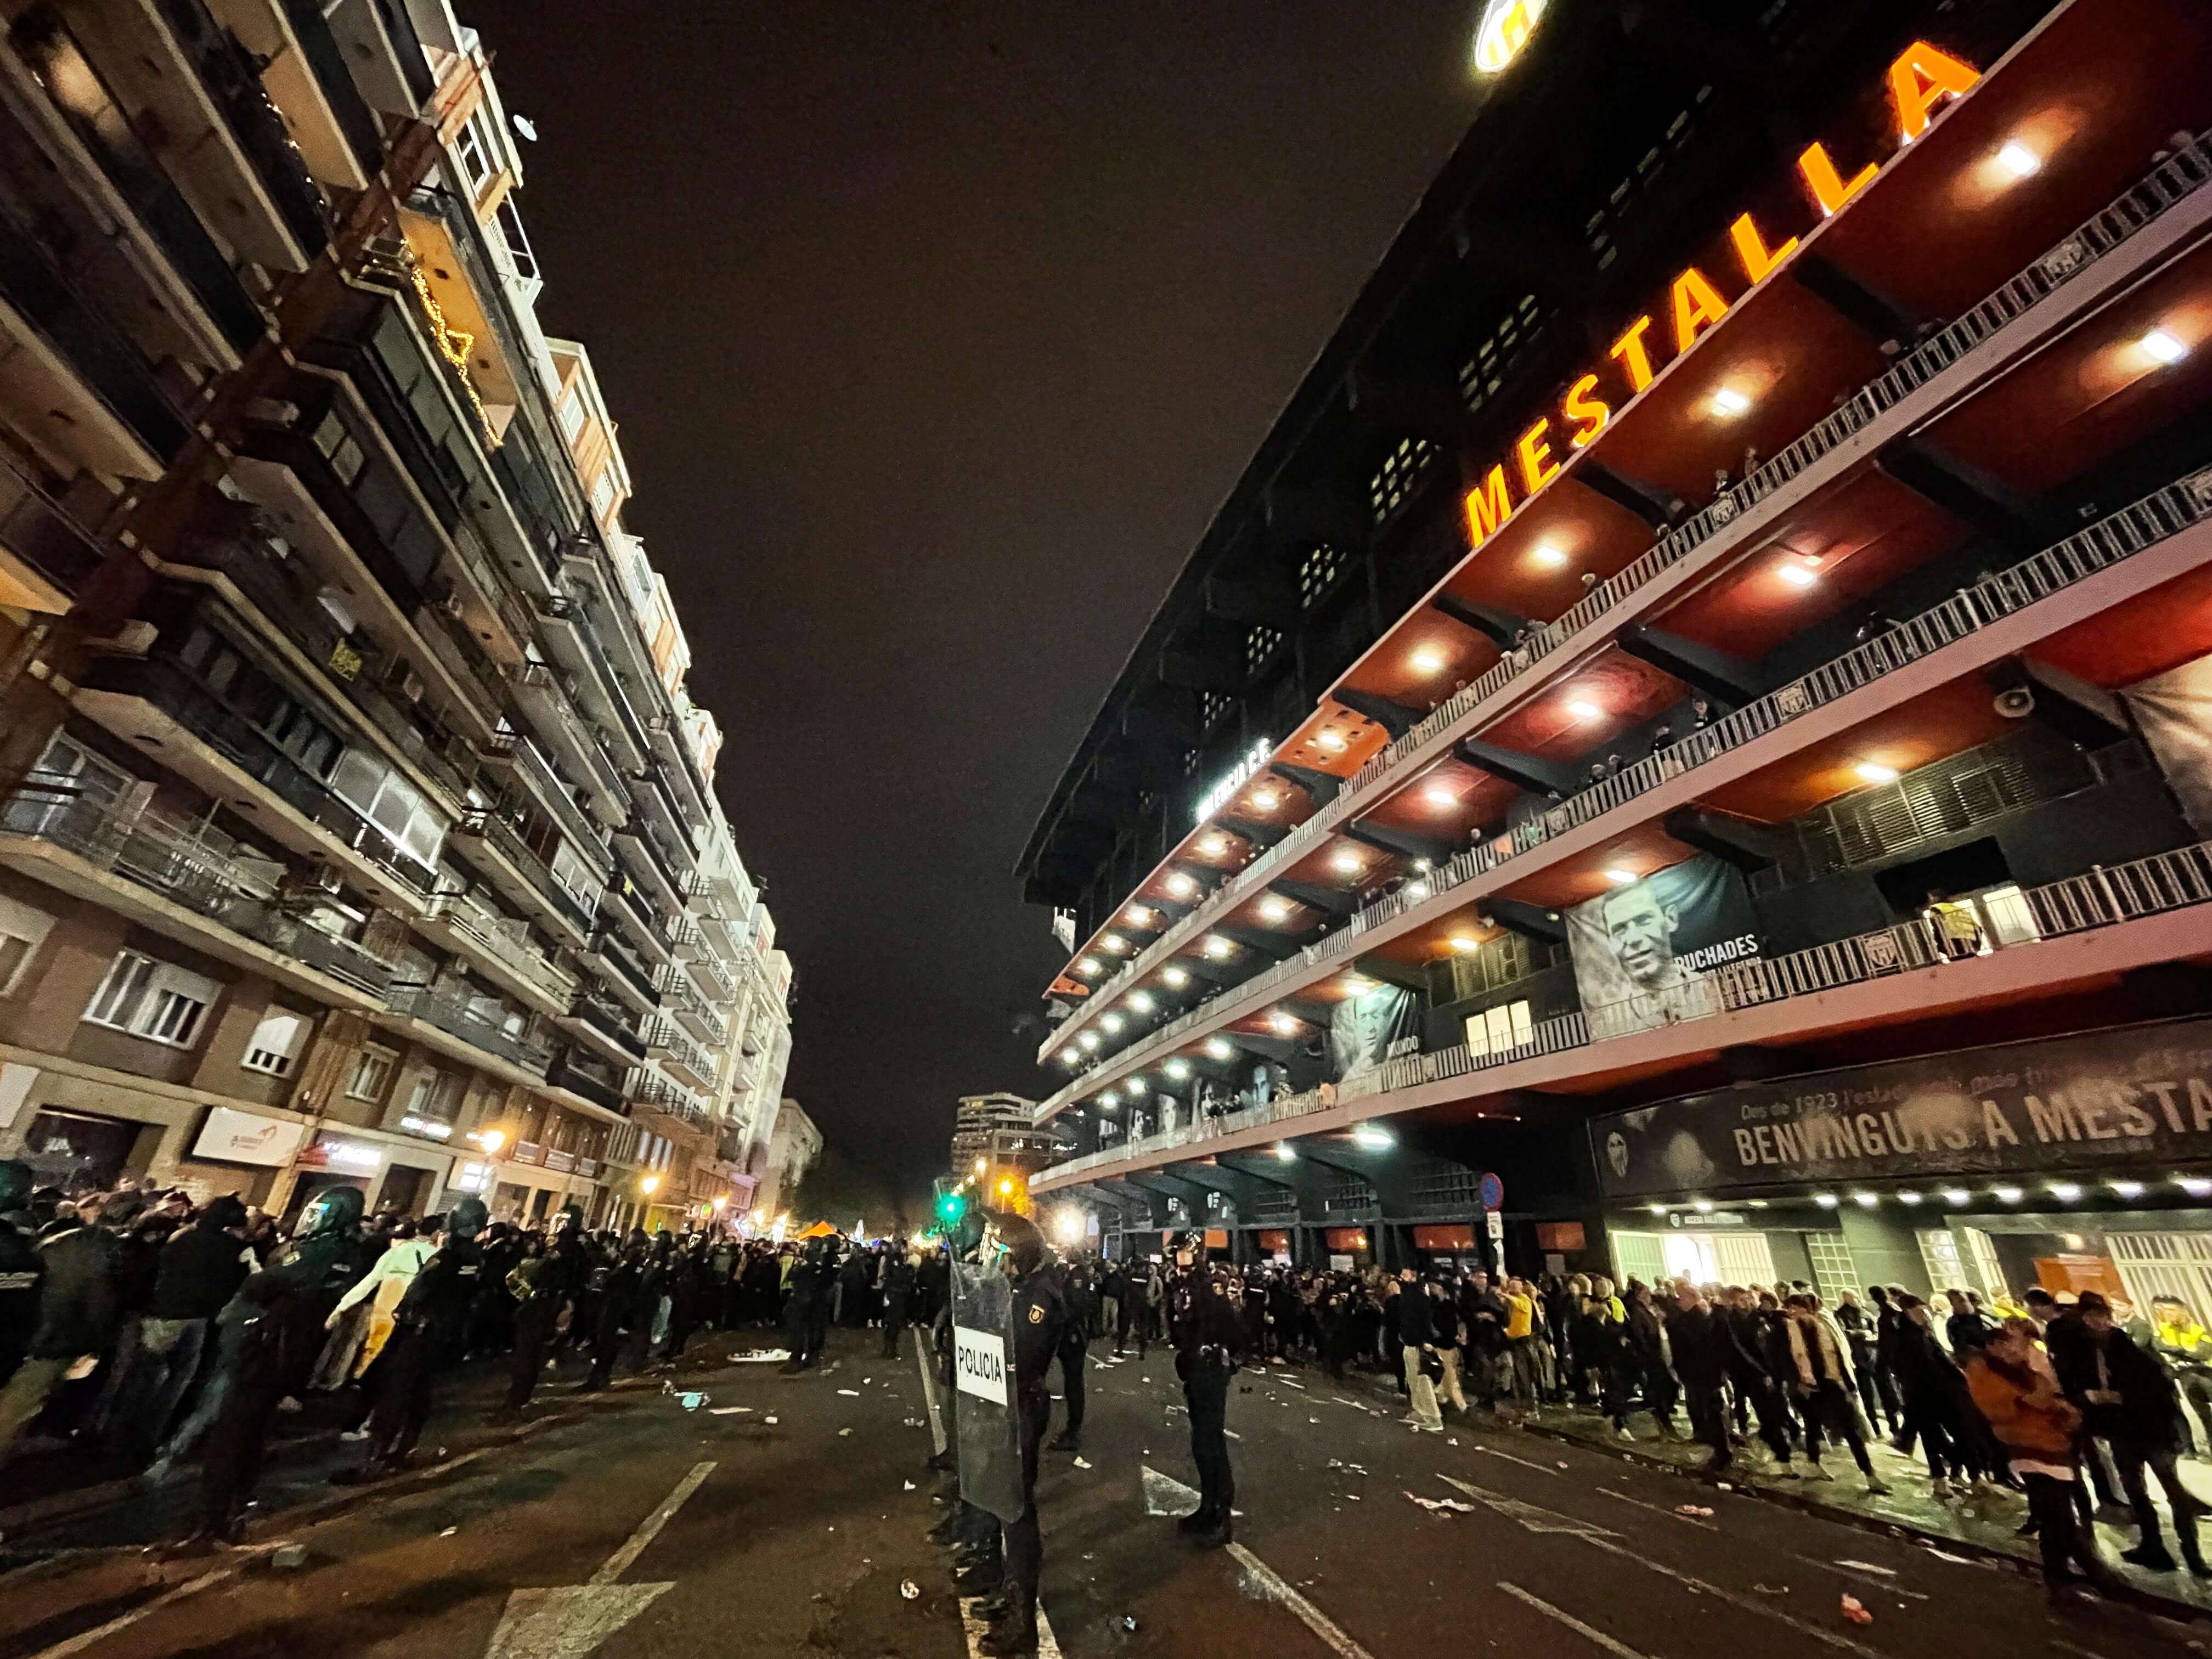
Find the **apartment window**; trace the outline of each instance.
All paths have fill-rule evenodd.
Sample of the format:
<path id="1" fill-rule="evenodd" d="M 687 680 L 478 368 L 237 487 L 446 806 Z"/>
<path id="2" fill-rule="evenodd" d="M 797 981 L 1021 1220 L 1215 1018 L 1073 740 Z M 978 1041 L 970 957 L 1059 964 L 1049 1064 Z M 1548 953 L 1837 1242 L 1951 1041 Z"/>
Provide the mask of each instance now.
<path id="1" fill-rule="evenodd" d="M 1467 1046 L 1471 1055 L 1478 1058 L 1520 1048 L 1532 1040 L 1533 1028 L 1531 1002 L 1524 999 L 1466 1016 Z"/>
<path id="2" fill-rule="evenodd" d="M 348 1097 L 357 1099 L 374 1100 L 380 1098 L 388 1086 L 398 1065 L 398 1056 L 395 1051 L 371 1045 L 364 1048 L 357 1061 L 346 1091 Z"/>
<path id="3" fill-rule="evenodd" d="M 435 868 L 447 825 L 416 790 L 379 760 L 362 750 L 344 753 L 330 783 L 333 792 L 380 830 L 395 846 L 427 868 Z"/>
<path id="4" fill-rule="evenodd" d="M 560 427 L 565 439 L 573 444 L 581 433 L 585 423 L 585 412 L 580 390 L 573 385 L 556 407 Z"/>
<path id="5" fill-rule="evenodd" d="M 587 912 L 596 911 L 605 885 L 595 870 L 576 851 L 570 842 L 562 840 L 548 866 L 556 882 Z"/>
<path id="6" fill-rule="evenodd" d="M 471 198 L 478 196 L 493 175 L 492 149 L 485 136 L 489 109 L 481 104 L 456 134 L 453 147 L 455 161 Z"/>
<path id="7" fill-rule="evenodd" d="M 249 1039 L 242 1064 L 246 1068 L 279 1078 L 289 1073 L 305 1041 L 308 1024 L 305 1017 L 273 1012 L 264 1018 Z"/>
<path id="8" fill-rule="evenodd" d="M 615 488 L 610 475 L 604 470 L 592 487 L 590 496 L 590 504 L 596 517 L 605 519 L 614 501 Z"/>
<path id="9" fill-rule="evenodd" d="M 464 1088 L 459 1076 L 428 1069 L 416 1078 L 402 1115 L 449 1123 L 454 1121 Z"/>
<path id="10" fill-rule="evenodd" d="M 500 231 L 511 255 L 518 275 L 526 281 L 537 280 L 540 274 L 536 258 L 520 221 L 514 194 L 511 191 L 501 200 L 495 216 Z"/>
<path id="11" fill-rule="evenodd" d="M 11 996 L 17 989 L 32 959 L 52 928 L 55 920 L 51 915 L 0 895 L 0 997 Z"/>
<path id="12" fill-rule="evenodd" d="M 125 1031 L 168 1046 L 189 1048 L 196 1039 L 206 1013 L 221 994 L 221 983 L 129 950 L 118 951 L 82 1018 L 88 1022 Z"/>
<path id="13" fill-rule="evenodd" d="M 335 410 L 326 413 L 313 432 L 312 441 L 341 482 L 349 488 L 359 477 L 366 464 L 365 453 Z"/>

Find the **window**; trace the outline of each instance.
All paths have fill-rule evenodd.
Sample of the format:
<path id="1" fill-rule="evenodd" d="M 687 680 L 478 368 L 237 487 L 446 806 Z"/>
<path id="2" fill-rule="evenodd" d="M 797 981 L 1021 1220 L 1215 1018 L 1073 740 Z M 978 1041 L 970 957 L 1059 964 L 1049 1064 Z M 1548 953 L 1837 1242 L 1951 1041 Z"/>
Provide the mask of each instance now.
<path id="1" fill-rule="evenodd" d="M 494 173 L 492 160 L 493 148 L 485 139 L 489 111 L 481 104 L 456 134 L 453 144 L 454 159 L 471 197 L 479 196 Z"/>
<path id="2" fill-rule="evenodd" d="M 602 519 L 606 517 L 614 501 L 615 489 L 611 475 L 603 471 L 592 487 L 590 496 L 590 503 L 595 515 Z"/>
<path id="3" fill-rule="evenodd" d="M 85 1021 L 129 1032 L 168 1046 L 189 1048 L 197 1037 L 206 1012 L 222 993 L 220 983 L 129 950 L 118 951 L 83 1018 Z"/>
<path id="4" fill-rule="evenodd" d="M 398 1054 L 390 1049 L 372 1046 L 363 1049 L 345 1091 L 349 1097 L 368 1101 L 380 1098 L 389 1084 L 398 1064 Z"/>
<path id="5" fill-rule="evenodd" d="M 454 1121 L 463 1089 L 459 1076 L 428 1069 L 416 1078 L 402 1116 L 450 1123 Z"/>
<path id="6" fill-rule="evenodd" d="M 559 885 L 587 912 L 597 912 L 604 884 L 597 872 L 576 852 L 573 845 L 564 839 L 559 844 L 548 866 Z"/>
<path id="7" fill-rule="evenodd" d="M 1830 1233 L 1808 1233 L 1805 1240 L 1813 1267 L 1815 1287 L 1826 1304 L 1835 1305 L 1843 1291 L 1857 1288 L 1858 1279 L 1852 1252 L 1841 1231 Z"/>
<path id="8" fill-rule="evenodd" d="M 339 414 L 334 410 L 326 413 L 312 434 L 312 441 L 342 483 L 349 488 L 362 471 L 366 459 L 361 446 L 352 436 Z"/>
<path id="9" fill-rule="evenodd" d="M 51 915 L 0 895 L 0 998 L 15 994 L 31 960 L 43 943 L 55 920 Z"/>
<path id="10" fill-rule="evenodd" d="M 394 846 L 426 867 L 434 869 L 447 825 L 414 788 L 378 759 L 362 750 L 349 750 L 341 757 L 331 782 L 332 791 L 382 831 Z"/>
<path id="11" fill-rule="evenodd" d="M 1517 1048 L 1531 1041 L 1533 1027 L 1531 1002 L 1524 999 L 1466 1016 L 1467 1044 L 1470 1055 L 1479 1058 Z"/>
<path id="12" fill-rule="evenodd" d="M 580 434 L 585 422 L 583 403 L 579 389 L 573 386 L 557 405 L 558 420 L 564 438 L 573 444 Z"/>
<path id="13" fill-rule="evenodd" d="M 264 1017 L 247 1042 L 244 1067 L 279 1078 L 289 1073 L 303 1044 L 308 1024 L 304 1016 L 273 1012 Z"/>
<path id="14" fill-rule="evenodd" d="M 1918 1230 L 1917 1237 L 1931 1290 L 1938 1295 L 1950 1289 L 1978 1288 L 1970 1279 L 1955 1237 L 1948 1228 Z"/>

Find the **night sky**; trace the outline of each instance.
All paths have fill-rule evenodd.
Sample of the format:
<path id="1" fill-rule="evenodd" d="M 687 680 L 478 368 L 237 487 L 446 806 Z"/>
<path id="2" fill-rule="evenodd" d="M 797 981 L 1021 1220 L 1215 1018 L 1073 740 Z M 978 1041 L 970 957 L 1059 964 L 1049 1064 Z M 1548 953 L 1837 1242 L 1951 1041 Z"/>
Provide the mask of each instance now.
<path id="1" fill-rule="evenodd" d="M 794 1059 L 787 1086 L 836 1141 L 906 1186 L 943 1168 L 952 1103 L 963 1092 L 1048 1090 L 1013 1027 L 1063 957 L 1010 871 L 1050 789 L 1165 588 L 1391 237 L 1470 120 L 1480 94 L 1465 66 L 1478 0 L 1182 0 L 1182 3 L 653 3 L 465 0 L 460 14 L 489 43 L 507 109 L 535 124 L 519 206 L 547 276 L 542 324 L 589 345 L 636 486 L 626 518 L 669 580 L 696 657 L 690 687 L 728 733 L 718 785 L 748 866 L 762 878 L 798 977 Z"/>

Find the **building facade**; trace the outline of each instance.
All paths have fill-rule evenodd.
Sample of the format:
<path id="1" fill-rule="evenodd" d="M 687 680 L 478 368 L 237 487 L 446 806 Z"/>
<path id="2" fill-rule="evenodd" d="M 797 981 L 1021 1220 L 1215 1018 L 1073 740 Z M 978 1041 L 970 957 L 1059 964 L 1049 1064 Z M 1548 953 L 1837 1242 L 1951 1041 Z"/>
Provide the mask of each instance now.
<path id="1" fill-rule="evenodd" d="M 183 0 L 155 8 L 35 0 L 9 5 L 0 62 L 0 1152 L 64 1187 L 145 1178 L 290 1212 L 333 1182 L 416 1213 L 473 1192 L 505 1218 L 537 1219 L 568 1203 L 611 1224 L 741 1210 L 759 1176 L 789 1044 L 790 969 L 714 796 L 719 731 L 684 689 L 689 652 L 666 587 L 622 517 L 632 483 L 584 348 L 544 336 L 534 312 L 542 279 L 520 216 L 523 166 L 483 46 L 441 0 L 288 7 L 258 0 Z"/>
<path id="2" fill-rule="evenodd" d="M 2175 0 L 1974 0 L 1881 7 L 1784 2 L 1747 19 L 1704 8 L 1556 7 L 1493 69 L 1483 108 L 1200 543 L 1054 793 L 1018 871 L 1068 950 L 1040 1060 L 1060 1080 L 1037 1112 L 1079 1142 L 1032 1190 L 1083 1206 L 1127 1249 L 1202 1222 L 1225 1250 L 1311 1261 L 1501 1255 L 1514 1268 L 2021 1290 L 2034 1283 L 2212 1301 L 2212 1081 L 2206 1069 L 2212 716 L 2212 18 Z"/>
<path id="3" fill-rule="evenodd" d="M 751 1217 L 757 1229 L 766 1232 L 787 1215 L 806 1174 L 821 1154 L 823 1142 L 819 1130 L 798 1101 L 784 1097 L 771 1116 L 763 1171 Z"/>

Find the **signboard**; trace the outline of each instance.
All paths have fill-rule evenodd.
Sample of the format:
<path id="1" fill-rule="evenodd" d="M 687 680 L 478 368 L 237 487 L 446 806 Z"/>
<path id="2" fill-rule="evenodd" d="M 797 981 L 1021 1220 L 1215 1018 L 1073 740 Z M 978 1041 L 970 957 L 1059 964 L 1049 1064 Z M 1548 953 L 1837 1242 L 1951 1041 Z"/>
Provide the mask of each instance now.
<path id="1" fill-rule="evenodd" d="M 1806 1182 L 2004 1174 L 2150 1164 L 2181 1165 L 2212 1158 L 2212 1019 L 2168 1022 L 1751 1084 L 1593 1119 L 1589 1127 L 1601 1189 L 1607 1199 L 1705 1194 Z"/>
<path id="2" fill-rule="evenodd" d="M 324 1133 L 298 1153 L 296 1162 L 301 1167 L 329 1169 L 355 1174 L 372 1174 L 383 1166 L 384 1157 L 380 1148 L 374 1146 Z"/>
<path id="3" fill-rule="evenodd" d="M 1484 1172 L 1479 1178 L 1478 1189 L 1480 1203 L 1486 1211 L 1494 1212 L 1502 1211 L 1504 1198 L 1502 1178 L 1494 1173 Z"/>
<path id="4" fill-rule="evenodd" d="M 1474 51 L 1474 64 L 1481 73 L 1493 75 L 1502 71 L 1518 56 L 1546 12 L 1547 0 L 1490 0 L 1476 31 Z"/>
<path id="5" fill-rule="evenodd" d="M 952 1321 L 955 1380 L 951 1432 L 957 1449 L 961 1497 L 1006 1522 L 1020 1518 L 1026 1505 L 1018 1426 L 1018 1394 L 1008 1374 L 1013 1356 L 1012 1283 L 994 1266 L 957 1260 L 952 1263 Z"/>
<path id="6" fill-rule="evenodd" d="M 1708 974 L 1721 965 L 1760 954 L 1748 889 L 1741 872 L 1711 855 L 1700 854 L 1588 900 L 1566 913 L 1568 945 L 1592 1040 L 1611 1038 L 1722 1012 L 1719 988 Z"/>
<path id="7" fill-rule="evenodd" d="M 273 1167 L 287 1164 L 298 1150 L 307 1130 L 304 1123 L 271 1118 L 226 1107 L 212 1107 L 189 1156 L 192 1158 Z"/>
<path id="8" fill-rule="evenodd" d="M 1502 1247 L 1504 1237 L 1504 1230 L 1502 1214 L 1495 1209 L 1486 1212 L 1487 1235 L 1492 1244 Z"/>
<path id="9" fill-rule="evenodd" d="M 1253 776 L 1270 762 L 1273 747 L 1271 738 L 1257 738 L 1231 770 L 1218 780 L 1199 799 L 1194 810 L 1194 822 L 1203 823 L 1211 817 Z"/>
<path id="10" fill-rule="evenodd" d="M 1571 1252 L 1582 1250 L 1586 1245 L 1584 1227 L 1581 1222 L 1550 1222 L 1536 1224 L 1535 1231 L 1539 1249 L 1547 1252 Z"/>

